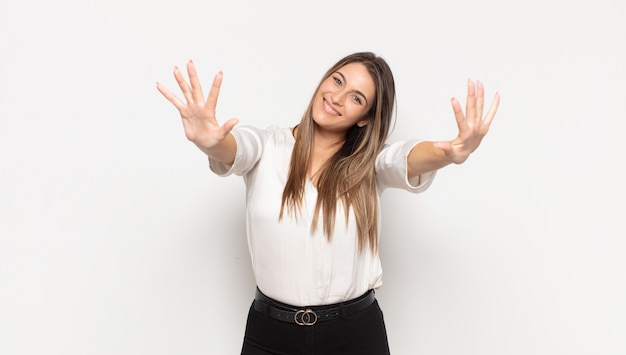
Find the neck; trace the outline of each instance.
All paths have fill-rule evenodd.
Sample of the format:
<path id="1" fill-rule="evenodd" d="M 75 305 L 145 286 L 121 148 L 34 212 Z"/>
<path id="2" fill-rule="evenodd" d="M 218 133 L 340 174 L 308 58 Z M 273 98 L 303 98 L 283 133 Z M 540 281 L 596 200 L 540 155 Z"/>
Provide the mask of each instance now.
<path id="1" fill-rule="evenodd" d="M 313 139 L 313 150 L 335 150 L 342 146 L 345 141 L 345 134 L 335 132 L 325 131 L 321 129 L 316 125 L 314 130 Z M 292 128 L 292 135 L 297 139 L 299 132 L 299 126 L 297 125 Z"/>
<path id="2" fill-rule="evenodd" d="M 319 127 L 314 127 L 316 128 L 314 132 L 310 158 L 308 166 L 308 175 L 316 185 L 317 181 L 319 171 L 331 156 L 332 157 L 342 146 L 345 140 L 345 135 L 342 135 L 331 132 L 320 130 Z"/>
<path id="3" fill-rule="evenodd" d="M 329 151 L 327 150 L 335 151 L 341 147 L 345 141 L 346 137 L 345 133 L 339 132 L 326 131 L 322 129 L 316 125 L 314 132 L 313 141 L 313 151 Z"/>

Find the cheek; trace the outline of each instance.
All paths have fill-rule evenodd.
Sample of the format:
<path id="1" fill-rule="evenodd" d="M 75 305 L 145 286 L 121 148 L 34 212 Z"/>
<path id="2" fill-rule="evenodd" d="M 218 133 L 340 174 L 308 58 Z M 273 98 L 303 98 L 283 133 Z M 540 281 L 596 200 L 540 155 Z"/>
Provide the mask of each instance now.
<path id="1" fill-rule="evenodd" d="M 370 109 L 356 104 L 352 104 L 348 106 L 350 117 L 357 119 L 361 119 L 366 116 L 369 110 Z"/>
<path id="2" fill-rule="evenodd" d="M 322 104 L 322 99 L 320 96 L 316 95 L 313 100 L 312 103 L 312 110 L 314 113 L 319 111 L 320 108 Z"/>

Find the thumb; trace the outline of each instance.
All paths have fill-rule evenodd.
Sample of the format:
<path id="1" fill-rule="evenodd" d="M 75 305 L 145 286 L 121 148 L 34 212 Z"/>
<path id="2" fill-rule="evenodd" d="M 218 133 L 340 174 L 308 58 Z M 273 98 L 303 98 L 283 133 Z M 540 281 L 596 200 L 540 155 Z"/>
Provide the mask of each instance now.
<path id="1" fill-rule="evenodd" d="M 434 147 L 443 151 L 446 153 L 450 152 L 452 149 L 451 143 L 446 141 L 439 141 L 433 143 Z"/>
<path id="2" fill-rule="evenodd" d="M 226 134 L 230 132 L 239 121 L 237 118 L 231 118 L 223 124 L 221 128 L 224 134 Z"/>

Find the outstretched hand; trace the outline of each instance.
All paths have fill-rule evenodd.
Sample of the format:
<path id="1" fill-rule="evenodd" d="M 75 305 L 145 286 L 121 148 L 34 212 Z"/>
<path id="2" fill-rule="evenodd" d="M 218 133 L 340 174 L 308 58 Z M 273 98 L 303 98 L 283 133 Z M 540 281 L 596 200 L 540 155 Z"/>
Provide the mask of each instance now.
<path id="1" fill-rule="evenodd" d="M 232 129 L 237 124 L 238 120 L 233 117 L 220 126 L 215 116 L 215 110 L 222 80 L 222 72 L 217 72 L 206 100 L 205 99 L 195 67 L 191 59 L 187 65 L 187 69 L 190 85 L 185 81 L 181 72 L 177 66 L 174 70 L 174 76 L 184 96 L 185 102 L 182 101 L 161 84 L 157 82 L 157 88 L 161 94 L 179 110 L 182 120 L 186 137 L 192 142 L 205 152 L 209 151 L 224 140 Z"/>
<path id="2" fill-rule="evenodd" d="M 468 80 L 468 87 L 466 109 L 464 113 L 459 102 L 455 97 L 451 99 L 452 106 L 455 116 L 459 132 L 457 137 L 450 141 L 436 142 L 435 146 L 443 151 L 445 156 L 450 162 L 458 164 L 463 163 L 471 153 L 477 149 L 483 138 L 487 133 L 498 108 L 500 97 L 498 93 L 495 94 L 493 101 L 486 115 L 483 118 L 484 92 L 484 85 L 478 80 L 475 84 L 472 80 Z"/>

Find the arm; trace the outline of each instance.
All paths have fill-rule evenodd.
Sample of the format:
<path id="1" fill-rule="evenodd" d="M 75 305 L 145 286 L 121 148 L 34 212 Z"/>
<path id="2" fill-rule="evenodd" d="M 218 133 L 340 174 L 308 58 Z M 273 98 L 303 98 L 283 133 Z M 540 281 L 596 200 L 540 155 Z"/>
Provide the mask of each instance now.
<path id="1" fill-rule="evenodd" d="M 451 101 L 459 132 L 456 138 L 450 141 L 432 142 L 421 142 L 412 149 L 407 158 L 408 177 L 412 178 L 427 172 L 442 168 L 452 163 L 461 164 L 467 159 L 469 155 L 477 149 L 486 134 L 498 108 L 500 97 L 498 93 L 495 94 L 494 99 L 487 113 L 483 119 L 484 85 L 479 80 L 476 84 L 469 79 L 466 109 L 466 113 L 464 114 L 459 101 L 453 97 Z"/>
<path id="2" fill-rule="evenodd" d="M 179 99 L 162 85 L 157 82 L 157 90 L 180 111 L 186 137 L 210 158 L 228 164 L 233 164 L 237 148 L 236 141 L 230 132 L 237 123 L 238 119 L 232 118 L 220 126 L 215 118 L 215 110 L 222 80 L 222 72 L 217 73 L 214 79 L 206 101 L 193 62 L 189 61 L 187 65 L 187 69 L 191 86 L 186 82 L 178 68 L 174 68 L 174 76 L 184 96 L 186 103 Z"/>

